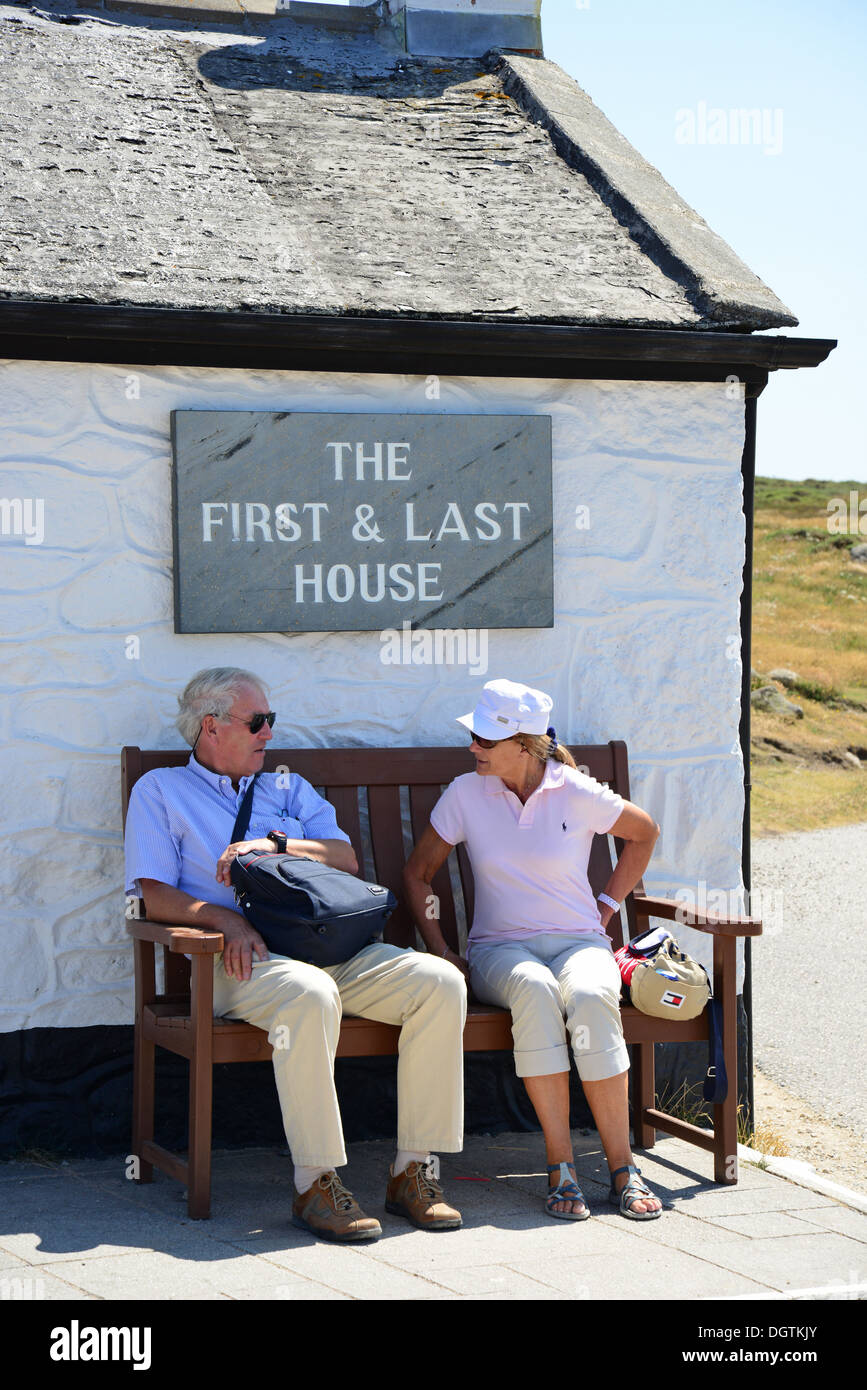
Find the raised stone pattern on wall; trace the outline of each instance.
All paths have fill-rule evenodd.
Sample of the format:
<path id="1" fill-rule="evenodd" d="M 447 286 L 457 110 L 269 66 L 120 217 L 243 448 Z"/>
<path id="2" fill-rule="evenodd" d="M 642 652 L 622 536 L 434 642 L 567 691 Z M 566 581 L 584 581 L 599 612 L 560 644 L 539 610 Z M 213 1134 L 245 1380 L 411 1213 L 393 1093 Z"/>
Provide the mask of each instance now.
<path id="1" fill-rule="evenodd" d="M 558 735 L 571 743 L 625 738 L 630 750 L 634 799 L 660 821 L 662 834 L 645 883 L 653 891 L 738 889 L 744 776 L 738 744 L 740 683 L 739 604 L 744 547 L 740 467 L 744 401 L 729 399 L 724 385 L 443 378 L 437 400 L 419 377 L 7 362 L 0 364 L 0 416 L 3 432 L 0 496 L 44 500 L 43 543 L 2 534 L 0 758 L 5 794 L 1 806 L 4 968 L 0 990 L 0 1030 L 128 1024 L 132 1017 L 132 953 L 124 926 L 118 749 L 124 744 L 180 747 L 173 723 L 178 689 L 202 666 L 230 663 L 252 668 L 269 683 L 280 743 L 318 746 L 461 743 L 455 716 L 472 707 L 484 680 L 507 675 L 551 692 Z M 188 408 L 546 414 L 553 419 L 555 628 L 491 631 L 485 656 L 473 666 L 385 665 L 379 633 L 179 636 L 172 631 L 169 411 Z M 709 965 L 709 941 L 684 929 L 681 944 Z"/>

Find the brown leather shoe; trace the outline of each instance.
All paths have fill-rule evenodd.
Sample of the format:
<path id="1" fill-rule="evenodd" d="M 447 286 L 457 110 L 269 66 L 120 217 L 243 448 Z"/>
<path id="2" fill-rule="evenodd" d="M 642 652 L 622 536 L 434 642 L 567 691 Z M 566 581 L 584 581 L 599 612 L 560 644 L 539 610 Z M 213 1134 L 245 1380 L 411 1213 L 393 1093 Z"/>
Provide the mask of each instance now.
<path id="1" fill-rule="evenodd" d="M 388 1212 L 405 1217 L 417 1227 L 426 1230 L 443 1230 L 459 1228 L 462 1224 L 461 1214 L 444 1201 L 441 1187 L 438 1182 L 438 1166 L 430 1160 L 426 1162 L 412 1161 L 399 1176 L 391 1176 L 387 1188 L 385 1207 Z"/>
<path id="2" fill-rule="evenodd" d="M 354 1241 L 376 1239 L 382 1234 L 380 1223 L 374 1218 L 367 1217 L 340 1181 L 335 1171 L 331 1170 L 318 1178 L 307 1192 L 296 1195 L 293 1205 L 293 1224 L 307 1230 L 324 1239 L 334 1241 Z"/>

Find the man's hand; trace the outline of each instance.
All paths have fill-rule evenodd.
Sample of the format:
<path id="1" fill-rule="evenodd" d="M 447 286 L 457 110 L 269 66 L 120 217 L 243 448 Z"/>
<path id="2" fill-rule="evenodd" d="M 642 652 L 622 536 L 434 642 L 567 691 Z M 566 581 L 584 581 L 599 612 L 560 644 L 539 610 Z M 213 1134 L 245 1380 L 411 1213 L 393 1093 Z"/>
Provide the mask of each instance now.
<path id="1" fill-rule="evenodd" d="M 200 930 L 216 930 L 224 936 L 223 964 L 228 975 L 239 980 L 249 979 L 252 972 L 252 958 L 254 950 L 260 960 L 269 960 L 269 953 L 262 938 L 240 913 L 225 907 L 199 900 L 177 888 L 152 879 L 141 879 L 141 886 L 148 916 L 152 921 L 190 927 Z"/>
<path id="2" fill-rule="evenodd" d="M 216 876 L 217 881 L 229 887 L 232 887 L 230 868 L 232 860 L 242 853 L 254 850 L 274 852 L 275 846 L 271 840 L 264 838 L 232 843 L 226 848 L 217 863 Z"/>
<path id="3" fill-rule="evenodd" d="M 245 919 L 237 914 L 230 914 L 234 920 L 222 922 L 220 928 L 224 937 L 223 965 L 227 975 L 240 981 L 250 980 L 252 974 L 253 952 L 261 960 L 269 960 L 269 953 L 262 937 Z"/>

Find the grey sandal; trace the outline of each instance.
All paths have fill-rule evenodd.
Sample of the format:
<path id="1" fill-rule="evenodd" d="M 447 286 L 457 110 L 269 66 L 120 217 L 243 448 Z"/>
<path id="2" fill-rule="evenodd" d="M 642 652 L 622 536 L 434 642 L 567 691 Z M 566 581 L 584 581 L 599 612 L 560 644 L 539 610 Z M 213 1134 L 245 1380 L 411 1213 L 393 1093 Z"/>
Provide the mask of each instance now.
<path id="1" fill-rule="evenodd" d="M 563 1162 L 547 1166 L 548 1173 L 559 1171 L 559 1182 L 557 1186 L 549 1189 L 545 1204 L 547 1213 L 556 1219 L 575 1221 L 582 1221 L 590 1217 L 590 1212 L 583 1194 L 575 1181 L 575 1169 L 574 1164 Z M 555 1204 L 562 1201 L 580 1202 L 585 1206 L 582 1212 L 559 1212 L 552 1209 Z"/>
<path id="2" fill-rule="evenodd" d="M 608 1200 L 614 1205 L 619 1206 L 621 1214 L 629 1219 L 642 1221 L 656 1219 L 662 1215 L 662 1207 L 653 1211 L 636 1212 L 630 1209 L 633 1201 L 649 1198 L 659 1200 L 641 1177 L 640 1170 L 636 1165 L 625 1165 L 609 1173 L 612 1180 Z M 630 1176 L 619 1193 L 614 1183 L 614 1178 L 623 1172 L 638 1176 Z"/>

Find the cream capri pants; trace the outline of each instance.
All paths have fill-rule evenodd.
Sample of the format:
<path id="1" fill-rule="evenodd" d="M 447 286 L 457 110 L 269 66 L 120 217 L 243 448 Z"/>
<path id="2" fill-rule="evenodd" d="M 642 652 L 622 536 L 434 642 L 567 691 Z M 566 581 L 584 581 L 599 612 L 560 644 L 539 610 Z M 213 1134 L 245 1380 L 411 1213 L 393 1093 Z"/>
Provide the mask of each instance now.
<path id="1" fill-rule="evenodd" d="M 295 1165 L 335 1168 L 347 1162 L 333 1073 L 342 1012 L 401 1026 L 397 1071 L 398 1111 L 398 1148 L 416 1151 L 459 1152 L 463 1142 L 463 1030 L 466 1014 L 466 988 L 463 974 L 454 966 L 430 954 L 380 943 L 372 943 L 347 962 L 323 968 L 277 955 L 260 962 L 254 955 L 251 980 L 239 981 L 226 975 L 220 953 L 214 967 L 214 1015 L 246 1020 L 266 1031 L 272 1045 L 275 1077 L 287 1140 Z"/>
<path id="2" fill-rule="evenodd" d="M 582 1081 L 602 1081 L 627 1071 L 629 1064 L 620 1015 L 621 976 L 611 947 L 594 938 L 564 937 L 563 933 L 548 933 L 514 941 L 470 945 L 471 986 L 477 999 L 511 1010 L 516 1072 L 519 1077 L 541 1076 L 569 1071 L 567 1029 L 570 1036 L 578 1073 Z"/>

